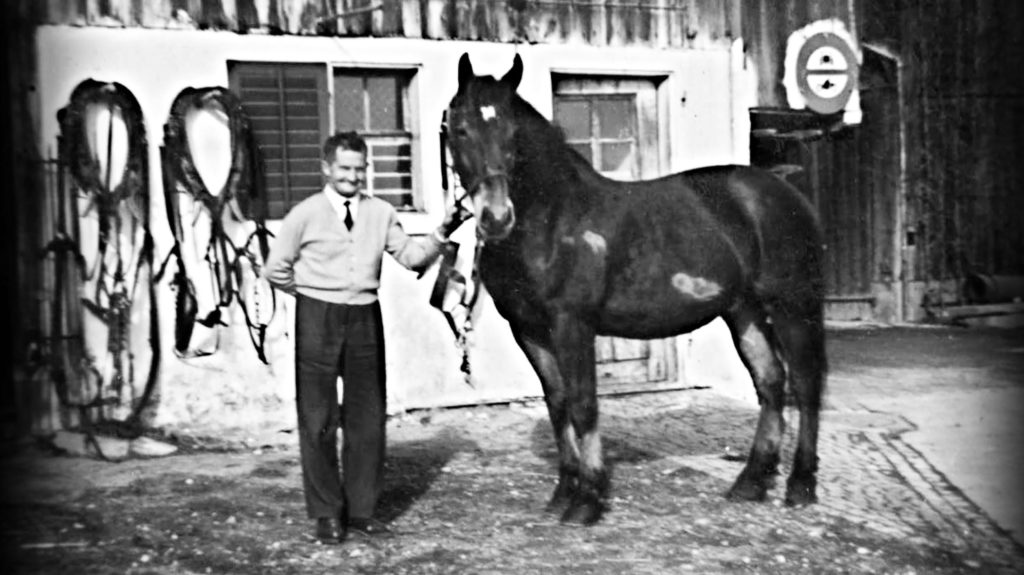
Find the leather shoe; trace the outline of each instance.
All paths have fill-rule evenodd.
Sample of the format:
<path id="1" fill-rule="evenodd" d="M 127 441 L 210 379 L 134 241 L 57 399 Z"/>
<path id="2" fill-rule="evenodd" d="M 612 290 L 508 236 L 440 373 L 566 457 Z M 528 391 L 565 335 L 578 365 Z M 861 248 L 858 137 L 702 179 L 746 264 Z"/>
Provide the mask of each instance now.
<path id="1" fill-rule="evenodd" d="M 346 529 L 343 523 L 339 520 L 335 518 L 316 518 L 315 539 L 323 544 L 340 544 L 346 537 Z"/>
<path id="2" fill-rule="evenodd" d="M 354 535 L 365 537 L 389 537 L 393 535 L 392 531 L 382 522 L 373 518 L 349 518 L 347 528 Z"/>

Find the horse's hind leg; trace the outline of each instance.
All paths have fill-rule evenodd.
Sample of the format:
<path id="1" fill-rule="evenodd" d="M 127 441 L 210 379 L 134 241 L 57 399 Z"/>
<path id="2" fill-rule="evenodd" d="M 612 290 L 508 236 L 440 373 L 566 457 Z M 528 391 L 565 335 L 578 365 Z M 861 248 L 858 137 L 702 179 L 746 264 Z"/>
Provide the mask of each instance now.
<path id="1" fill-rule="evenodd" d="M 791 472 L 788 479 L 785 501 L 787 505 L 801 505 L 814 503 L 816 499 L 816 473 L 818 465 L 817 448 L 819 417 L 827 363 L 825 351 L 825 337 L 822 317 L 819 312 L 808 318 L 794 319 L 775 319 L 775 332 L 782 346 L 789 368 L 790 385 L 800 413 L 798 441 Z"/>
<path id="2" fill-rule="evenodd" d="M 753 445 L 743 470 L 727 494 L 729 499 L 759 501 L 765 499 L 767 490 L 778 469 L 780 448 L 784 427 L 783 415 L 785 371 L 777 352 L 777 344 L 763 309 L 759 304 L 745 303 L 725 316 L 741 359 L 748 370 L 755 386 L 760 406 L 760 413 Z"/>
<path id="3" fill-rule="evenodd" d="M 579 449 L 576 438 L 576 434 L 570 422 L 566 405 L 567 396 L 565 386 L 555 358 L 549 346 L 543 345 L 526 336 L 516 334 L 515 339 L 524 352 L 541 381 L 559 455 L 559 480 L 546 509 L 551 512 L 562 512 L 568 507 L 575 493 L 578 480 L 579 466 Z"/>

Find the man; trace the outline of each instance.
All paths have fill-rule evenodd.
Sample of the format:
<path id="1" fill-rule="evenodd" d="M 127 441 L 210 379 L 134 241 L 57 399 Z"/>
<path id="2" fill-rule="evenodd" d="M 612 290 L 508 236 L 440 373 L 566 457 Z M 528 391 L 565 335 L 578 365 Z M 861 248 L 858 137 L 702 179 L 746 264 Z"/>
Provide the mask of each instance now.
<path id="1" fill-rule="evenodd" d="M 387 252 L 408 269 L 423 268 L 435 260 L 448 236 L 465 219 L 466 213 L 456 206 L 448 213 L 439 229 L 425 239 L 411 238 L 403 231 L 394 208 L 384 200 L 363 194 L 366 179 L 367 151 L 365 141 L 353 131 L 333 135 L 324 142 L 322 171 L 327 183 L 322 191 L 295 205 L 283 220 L 266 263 L 265 276 L 275 286 L 295 296 L 295 367 L 301 464 L 307 513 L 315 522 L 315 539 L 328 544 L 340 543 L 348 532 L 364 536 L 389 535 L 387 526 L 373 517 L 382 482 L 385 448 L 386 403 L 384 342 L 378 291 L 383 253 Z M 342 478 L 338 468 L 337 431 L 343 425 Z M 343 413 L 339 413 L 336 377 L 343 377 Z"/>

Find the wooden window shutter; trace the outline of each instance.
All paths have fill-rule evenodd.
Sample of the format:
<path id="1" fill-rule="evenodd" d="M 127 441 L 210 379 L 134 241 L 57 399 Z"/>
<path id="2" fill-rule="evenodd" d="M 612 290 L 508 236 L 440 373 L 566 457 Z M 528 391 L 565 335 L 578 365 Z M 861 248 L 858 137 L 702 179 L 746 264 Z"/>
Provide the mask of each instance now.
<path id="1" fill-rule="evenodd" d="M 229 64 L 230 87 L 239 97 L 251 120 L 255 137 L 261 148 L 264 157 L 268 196 L 268 219 L 281 219 L 292 206 L 323 189 L 320 164 L 322 143 L 327 135 L 329 119 L 326 84 L 326 68 L 320 65 L 234 62 Z"/>

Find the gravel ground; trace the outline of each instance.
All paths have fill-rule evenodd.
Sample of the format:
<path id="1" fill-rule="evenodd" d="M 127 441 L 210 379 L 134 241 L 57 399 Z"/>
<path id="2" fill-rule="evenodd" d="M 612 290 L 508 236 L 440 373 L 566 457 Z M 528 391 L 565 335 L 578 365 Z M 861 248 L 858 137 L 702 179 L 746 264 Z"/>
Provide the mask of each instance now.
<path id="1" fill-rule="evenodd" d="M 394 538 L 326 546 L 313 542 L 303 508 L 297 449 L 289 429 L 264 442 L 161 436 L 179 444 L 175 456 L 112 463 L 58 454 L 41 445 L 7 446 L 3 459 L 3 562 L 9 573 L 482 573 L 585 573 L 619 575 L 626 573 L 1024 573 L 1024 551 L 898 438 L 906 423 L 884 414 L 830 408 L 823 416 L 819 505 L 793 510 L 781 505 L 782 489 L 774 489 L 766 503 L 734 503 L 721 497 L 739 469 L 753 434 L 756 410 L 703 390 L 602 398 L 602 426 L 612 481 L 608 512 L 598 525 L 587 528 L 563 526 L 543 508 L 555 482 L 555 450 L 544 407 L 538 403 L 415 412 L 391 418 L 387 480 L 380 513 L 396 529 Z M 859 351 L 862 335 L 844 335 L 847 353 L 837 353 L 833 365 L 855 378 L 856 366 L 872 360 Z M 792 428 L 783 455 L 787 462 L 792 448 Z"/>

